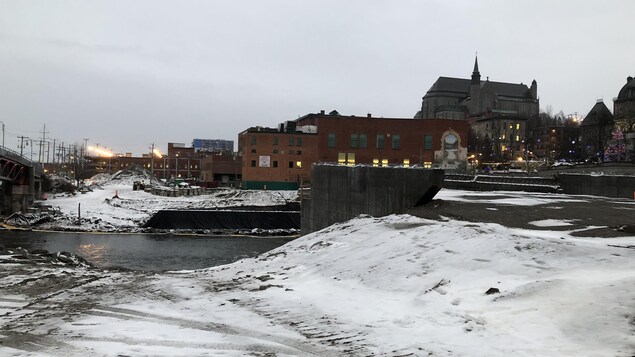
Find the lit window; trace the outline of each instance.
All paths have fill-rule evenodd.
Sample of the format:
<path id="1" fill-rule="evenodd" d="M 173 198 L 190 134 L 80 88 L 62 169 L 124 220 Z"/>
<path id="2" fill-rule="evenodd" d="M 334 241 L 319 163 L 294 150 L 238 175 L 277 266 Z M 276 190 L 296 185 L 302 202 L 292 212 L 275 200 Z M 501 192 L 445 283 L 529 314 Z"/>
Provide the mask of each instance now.
<path id="1" fill-rule="evenodd" d="M 516 126 L 516 130 L 520 130 L 520 123 L 517 123 Z"/>
<path id="2" fill-rule="evenodd" d="M 505 140 L 506 138 L 506 133 L 503 133 L 502 135 L 502 139 Z"/>
<path id="3" fill-rule="evenodd" d="M 338 164 L 343 165 L 346 163 L 346 153 L 338 153 Z"/>
<path id="4" fill-rule="evenodd" d="M 350 165 L 355 165 L 355 153 L 348 153 L 348 157 L 347 164 Z"/>
<path id="5" fill-rule="evenodd" d="M 432 168 L 432 162 L 424 162 L 424 168 Z"/>
<path id="6" fill-rule="evenodd" d="M 410 162 L 409 159 L 404 159 L 403 161 L 403 165 L 404 167 L 408 167 L 410 166 Z"/>
<path id="7" fill-rule="evenodd" d="M 373 167 L 378 167 L 379 165 L 379 160 L 377 159 L 373 159 Z"/>
<path id="8" fill-rule="evenodd" d="M 506 151 L 507 149 L 505 145 L 502 145 L 501 148 L 502 151 Z"/>
<path id="9" fill-rule="evenodd" d="M 516 140 L 517 142 L 520 141 L 520 136 L 518 135 L 516 135 Z"/>
<path id="10" fill-rule="evenodd" d="M 296 164 L 297 168 L 301 168 L 302 166 L 302 162 L 301 161 L 297 161 Z"/>
<path id="11" fill-rule="evenodd" d="M 382 159 L 381 164 L 382 162 L 382 166 L 388 166 L 388 159 Z"/>

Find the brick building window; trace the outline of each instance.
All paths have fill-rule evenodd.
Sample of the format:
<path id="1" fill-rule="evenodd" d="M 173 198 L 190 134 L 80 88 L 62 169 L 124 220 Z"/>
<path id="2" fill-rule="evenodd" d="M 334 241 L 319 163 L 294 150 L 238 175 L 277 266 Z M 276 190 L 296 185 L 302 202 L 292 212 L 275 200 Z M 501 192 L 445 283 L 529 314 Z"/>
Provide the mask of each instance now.
<path id="1" fill-rule="evenodd" d="M 336 140 L 335 133 L 329 133 L 327 139 L 327 147 L 332 148 L 333 148 L 336 146 L 335 142 Z"/>
<path id="2" fill-rule="evenodd" d="M 274 159 L 273 163 L 273 167 L 276 168 L 278 167 L 278 161 L 275 161 Z"/>
<path id="3" fill-rule="evenodd" d="M 424 149 L 427 150 L 431 150 L 432 148 L 432 135 L 425 135 L 424 138 Z"/>
<path id="4" fill-rule="evenodd" d="M 296 142 L 296 146 L 301 147 L 302 145 L 302 137 L 297 137 Z"/>
<path id="5" fill-rule="evenodd" d="M 350 137 L 350 147 L 353 148 L 357 148 L 358 144 L 358 134 L 356 133 L 352 133 Z"/>
<path id="6" fill-rule="evenodd" d="M 294 137 L 289 137 L 289 146 L 294 146 Z"/>
<path id="7" fill-rule="evenodd" d="M 256 153 L 256 149 L 254 148 L 255 149 L 251 149 L 251 153 Z"/>
<path id="8" fill-rule="evenodd" d="M 338 153 L 338 164 L 343 165 L 346 163 L 346 153 Z"/>
<path id="9" fill-rule="evenodd" d="M 348 153 L 347 162 L 348 165 L 355 165 L 355 153 Z"/>
<path id="10" fill-rule="evenodd" d="M 392 137 L 392 148 L 395 149 L 400 149 L 400 135 L 398 134 L 393 134 Z"/>
<path id="11" fill-rule="evenodd" d="M 251 160 L 251 167 L 256 167 L 256 160 Z"/>
<path id="12" fill-rule="evenodd" d="M 278 145 L 279 141 L 278 137 L 273 137 L 273 145 L 276 146 Z"/>
<path id="13" fill-rule="evenodd" d="M 288 167 L 291 168 L 293 168 L 293 162 L 291 161 L 288 162 Z"/>
<path id="14" fill-rule="evenodd" d="M 376 139 L 376 148 L 379 149 L 383 149 L 384 147 L 384 135 L 382 134 L 377 134 Z"/>
<path id="15" fill-rule="evenodd" d="M 257 137 L 254 135 L 252 135 L 251 138 L 251 145 L 256 145 L 257 141 Z"/>
<path id="16" fill-rule="evenodd" d="M 367 148 L 367 135 L 363 133 L 361 134 L 359 134 L 359 148 Z"/>

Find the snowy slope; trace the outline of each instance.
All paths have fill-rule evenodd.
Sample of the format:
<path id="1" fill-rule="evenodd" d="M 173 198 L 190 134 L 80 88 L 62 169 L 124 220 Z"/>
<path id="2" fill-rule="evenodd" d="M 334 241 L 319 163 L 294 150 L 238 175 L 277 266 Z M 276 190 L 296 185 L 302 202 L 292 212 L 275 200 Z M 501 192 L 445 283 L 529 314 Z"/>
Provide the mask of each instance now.
<path id="1" fill-rule="evenodd" d="M 431 221 L 404 215 L 396 215 L 380 218 L 362 217 L 304 236 L 262 256 L 211 269 L 150 275 L 82 270 L 15 272 L 0 278 L 0 286 L 10 286 L 0 299 L 3 309 L 0 355 L 24 351 L 27 345 L 10 339 L 18 334 L 38 345 L 28 344 L 29 351 L 51 355 L 190 356 L 194 355 L 367 356 L 632 356 L 635 352 L 635 250 L 626 247 L 635 243 L 635 236 L 611 239 L 575 238 L 570 230 L 547 230 L 543 224 L 535 230 L 513 229 L 494 224 L 477 224 L 453 220 Z M 34 292 L 21 282 L 35 275 L 86 281 L 61 292 Z M 500 294 L 485 295 L 490 286 L 500 289 Z"/>
<path id="2" fill-rule="evenodd" d="M 66 229 L 96 231 L 135 231 L 157 211 L 163 209 L 209 209 L 233 206 L 260 206 L 281 205 L 297 199 L 297 191 L 220 190 L 208 195 L 171 197 L 153 195 L 140 190 L 132 191 L 132 185 L 118 183 L 117 181 L 107 181 L 100 187 L 95 187 L 93 191 L 83 194 L 77 193 L 76 195 L 62 194 L 54 196 L 43 202 L 48 205 L 59 207 L 63 215 L 54 221 L 40 226 L 43 229 Z M 81 213 L 82 224 L 77 226 L 78 209 Z"/>

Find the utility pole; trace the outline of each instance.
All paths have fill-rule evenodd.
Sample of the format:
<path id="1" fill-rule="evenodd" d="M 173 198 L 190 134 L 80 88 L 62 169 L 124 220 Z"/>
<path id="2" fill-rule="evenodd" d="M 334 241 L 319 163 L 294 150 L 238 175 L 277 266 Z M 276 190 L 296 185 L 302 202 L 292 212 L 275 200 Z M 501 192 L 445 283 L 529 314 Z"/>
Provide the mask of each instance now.
<path id="1" fill-rule="evenodd" d="M 44 123 L 42 134 L 42 138 L 40 142 L 39 143 L 39 151 L 38 162 L 40 162 L 41 163 L 43 159 L 43 145 L 46 139 L 46 134 L 48 133 L 46 130 L 46 126 Z"/>
<path id="2" fill-rule="evenodd" d="M 55 164 L 55 157 L 56 139 L 54 139 L 53 142 L 53 147 L 52 158 L 53 162 L 52 168 L 53 166 L 53 172 L 55 173 L 57 172 Z"/>
<path id="3" fill-rule="evenodd" d="M 20 156 L 24 155 L 23 154 L 24 143 L 24 139 L 28 139 L 28 137 L 22 136 L 18 136 L 18 139 L 20 139 Z"/>
<path id="4" fill-rule="evenodd" d="M 5 146 L 5 125 L 3 121 L 0 121 L 0 122 L 2 125 L 2 147 L 4 150 Z"/>

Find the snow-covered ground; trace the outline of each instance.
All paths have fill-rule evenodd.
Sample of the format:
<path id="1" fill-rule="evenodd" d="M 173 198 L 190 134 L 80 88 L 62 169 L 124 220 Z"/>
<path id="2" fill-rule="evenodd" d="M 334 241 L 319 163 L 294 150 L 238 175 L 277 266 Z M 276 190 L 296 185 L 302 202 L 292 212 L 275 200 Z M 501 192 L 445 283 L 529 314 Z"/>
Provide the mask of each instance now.
<path id="1" fill-rule="evenodd" d="M 51 221 L 39 224 L 39 229 L 90 231 L 138 231 L 143 224 L 156 212 L 163 209 L 210 209 L 234 206 L 268 206 L 283 205 L 291 201 L 297 200 L 297 191 L 265 191 L 257 190 L 219 189 L 210 194 L 205 194 L 197 196 L 188 196 L 170 197 L 153 195 L 142 190 L 133 190 L 132 182 L 138 179 L 134 177 L 118 180 L 108 180 L 108 178 L 101 177 L 95 181 L 100 185 L 92 186 L 93 191 L 84 193 L 51 195 L 43 204 L 52 206 L 61 210 L 62 215 L 56 217 Z M 77 221 L 80 214 L 82 223 L 78 225 Z"/>
<path id="2" fill-rule="evenodd" d="M 431 220 L 405 215 L 394 215 L 381 218 L 361 217 L 297 239 L 267 254 L 207 270 L 151 274 L 22 264 L 6 256 L 0 276 L 0 355 L 29 356 L 82 356 L 86 355 L 131 356 L 570 356 L 633 356 L 635 347 L 635 236 L 605 239 L 576 237 L 566 222 L 548 218 L 530 224 L 537 229 L 511 228 L 491 223 L 476 223 L 447 219 Z M 588 200 L 582 197 L 538 194 L 488 192 L 488 199 L 525 206 Z M 467 195 L 464 191 L 442 190 L 436 198 L 459 201 Z M 491 288 L 499 289 L 499 293 L 485 294 Z"/>

